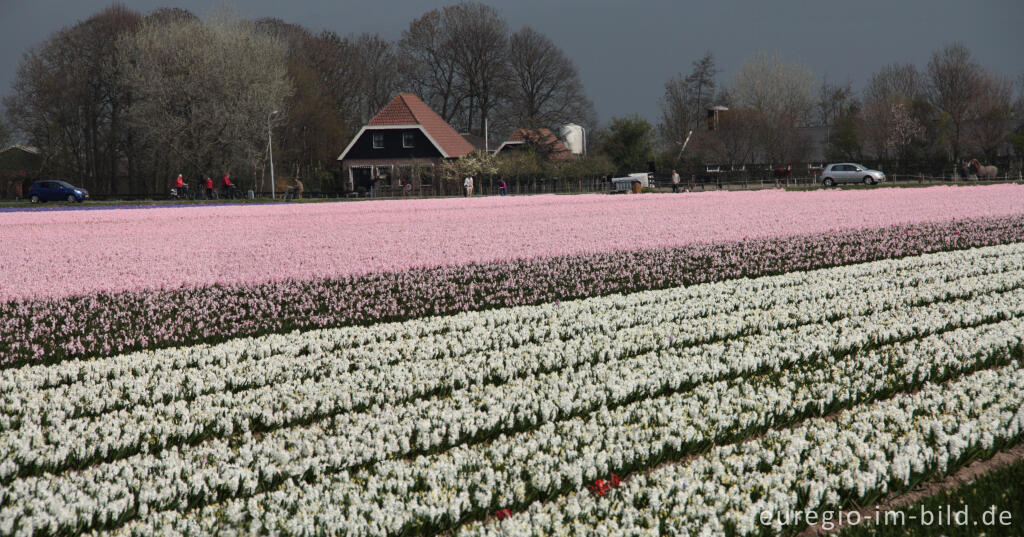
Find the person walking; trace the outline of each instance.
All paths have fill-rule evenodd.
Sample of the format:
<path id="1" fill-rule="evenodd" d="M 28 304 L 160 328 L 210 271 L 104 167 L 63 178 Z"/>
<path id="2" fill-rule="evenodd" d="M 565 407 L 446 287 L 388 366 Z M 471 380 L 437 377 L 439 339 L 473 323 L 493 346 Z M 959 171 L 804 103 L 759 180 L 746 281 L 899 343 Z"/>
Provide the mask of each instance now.
<path id="1" fill-rule="evenodd" d="M 499 187 L 500 195 L 504 197 L 507 193 L 507 183 L 503 180 L 502 179 L 499 183 Z"/>
<path id="2" fill-rule="evenodd" d="M 213 199 L 214 189 L 214 184 L 212 179 L 208 176 L 205 181 L 205 185 L 206 195 L 207 199 Z"/>
<path id="3" fill-rule="evenodd" d="M 220 187 L 224 192 L 224 198 L 231 198 L 231 193 L 234 189 L 234 184 L 231 180 L 231 173 L 225 173 L 223 179 L 220 179 Z"/>
<path id="4" fill-rule="evenodd" d="M 672 188 L 674 193 L 679 193 L 680 177 L 677 171 L 673 168 L 671 177 L 672 183 Z"/>
<path id="5" fill-rule="evenodd" d="M 302 181 L 297 177 L 295 179 L 295 191 L 296 195 L 299 200 L 303 199 L 304 185 Z"/>
<path id="6" fill-rule="evenodd" d="M 463 183 L 464 189 L 465 197 L 471 197 L 473 189 L 473 183 L 474 181 L 472 175 L 467 175 L 464 180 L 464 185 Z"/>

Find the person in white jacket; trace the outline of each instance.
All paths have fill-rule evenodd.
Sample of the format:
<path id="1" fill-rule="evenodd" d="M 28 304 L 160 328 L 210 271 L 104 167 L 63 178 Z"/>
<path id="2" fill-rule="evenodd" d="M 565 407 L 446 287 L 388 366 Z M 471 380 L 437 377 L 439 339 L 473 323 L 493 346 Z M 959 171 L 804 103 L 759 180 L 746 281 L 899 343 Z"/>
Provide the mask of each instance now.
<path id="1" fill-rule="evenodd" d="M 467 176 L 464 180 L 464 193 L 466 197 L 471 197 L 473 189 L 473 181 L 474 181 L 472 176 Z"/>

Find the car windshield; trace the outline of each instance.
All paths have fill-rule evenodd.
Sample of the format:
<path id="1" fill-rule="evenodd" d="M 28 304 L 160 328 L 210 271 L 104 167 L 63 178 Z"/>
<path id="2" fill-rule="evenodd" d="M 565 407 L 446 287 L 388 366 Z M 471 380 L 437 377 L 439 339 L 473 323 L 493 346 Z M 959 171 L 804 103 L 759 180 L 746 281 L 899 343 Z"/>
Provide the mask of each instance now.
<path id="1" fill-rule="evenodd" d="M 68 183 L 63 181 L 55 181 L 56 184 L 62 187 L 70 189 L 74 189 L 75 187 Z"/>

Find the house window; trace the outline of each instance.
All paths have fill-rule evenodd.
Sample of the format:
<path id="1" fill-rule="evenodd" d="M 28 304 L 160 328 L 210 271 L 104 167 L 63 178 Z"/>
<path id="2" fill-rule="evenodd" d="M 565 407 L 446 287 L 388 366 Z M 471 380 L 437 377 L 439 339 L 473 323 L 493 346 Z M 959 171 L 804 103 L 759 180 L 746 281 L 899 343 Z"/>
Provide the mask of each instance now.
<path id="1" fill-rule="evenodd" d="M 389 187 L 393 186 L 393 165 L 383 165 L 373 167 L 377 186 L 382 187 Z"/>
<path id="2" fill-rule="evenodd" d="M 414 148 L 415 134 L 412 132 L 404 132 L 402 136 L 402 142 L 403 148 Z"/>
<path id="3" fill-rule="evenodd" d="M 372 145 L 373 149 L 384 149 L 384 138 L 383 134 L 372 134 Z"/>

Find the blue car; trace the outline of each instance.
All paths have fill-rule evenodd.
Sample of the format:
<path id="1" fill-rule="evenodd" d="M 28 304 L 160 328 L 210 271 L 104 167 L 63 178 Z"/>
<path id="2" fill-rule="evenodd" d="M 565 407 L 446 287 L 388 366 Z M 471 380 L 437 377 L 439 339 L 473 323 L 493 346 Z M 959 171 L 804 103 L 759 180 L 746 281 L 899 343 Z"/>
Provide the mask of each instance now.
<path id="1" fill-rule="evenodd" d="M 82 202 L 89 198 L 89 194 L 85 189 L 74 186 L 64 181 L 52 180 L 42 180 L 33 182 L 29 190 L 29 198 L 32 203 L 37 203 L 49 201 L 58 201 L 65 200 L 69 202 Z"/>

